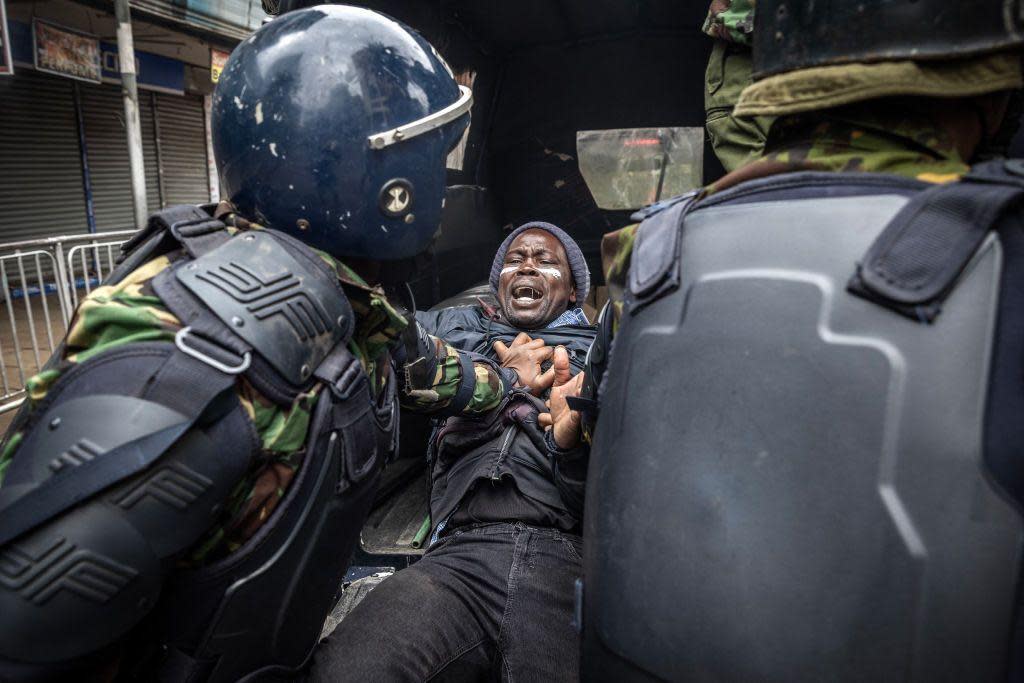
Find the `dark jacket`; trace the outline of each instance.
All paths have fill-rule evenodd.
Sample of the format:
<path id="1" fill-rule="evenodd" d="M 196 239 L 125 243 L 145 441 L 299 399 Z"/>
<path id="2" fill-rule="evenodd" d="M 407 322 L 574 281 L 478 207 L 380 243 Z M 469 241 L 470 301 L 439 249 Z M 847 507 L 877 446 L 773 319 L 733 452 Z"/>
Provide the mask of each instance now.
<path id="1" fill-rule="evenodd" d="M 588 452 L 585 448 L 563 451 L 553 446 L 537 423 L 537 415 L 545 409 L 543 401 L 522 390 L 514 390 L 508 394 L 497 408 L 478 418 L 454 417 L 439 424 L 432 441 L 432 483 L 430 507 L 435 536 L 444 531 L 446 523 L 468 492 L 483 481 L 501 481 L 511 477 L 518 491 L 531 503 L 522 509 L 544 510 L 546 514 L 526 513 L 536 519 L 519 519 L 527 523 L 548 523 L 554 518 L 578 523 L 581 514 Z M 502 322 L 497 314 L 481 305 L 468 305 L 417 313 L 417 320 L 427 331 L 459 349 L 478 353 L 494 359 L 493 342 L 499 340 L 509 344 L 521 331 Z M 544 339 L 549 346 L 562 345 L 568 350 L 574 375 L 583 368 L 585 357 L 596 331 L 594 326 L 566 326 L 528 332 L 531 337 Z"/>

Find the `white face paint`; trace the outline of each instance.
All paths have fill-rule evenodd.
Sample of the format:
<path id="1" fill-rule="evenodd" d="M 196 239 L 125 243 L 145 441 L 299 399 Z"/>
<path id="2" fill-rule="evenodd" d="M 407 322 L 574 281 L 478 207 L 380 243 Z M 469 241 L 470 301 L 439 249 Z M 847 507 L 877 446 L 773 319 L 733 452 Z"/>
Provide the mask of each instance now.
<path id="1" fill-rule="evenodd" d="M 546 268 L 536 268 L 537 271 L 545 275 L 559 279 L 563 278 L 560 269 L 548 267 Z M 502 269 L 500 274 L 503 275 L 510 272 L 514 272 L 518 270 L 519 266 L 509 266 Z"/>

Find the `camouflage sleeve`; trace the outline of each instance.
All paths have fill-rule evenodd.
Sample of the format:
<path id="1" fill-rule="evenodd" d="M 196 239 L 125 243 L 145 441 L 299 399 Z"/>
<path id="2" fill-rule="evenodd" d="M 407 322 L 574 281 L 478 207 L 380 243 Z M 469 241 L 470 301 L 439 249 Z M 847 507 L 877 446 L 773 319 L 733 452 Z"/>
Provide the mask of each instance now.
<path id="1" fill-rule="evenodd" d="M 473 415 L 483 413 L 496 407 L 511 388 L 511 383 L 496 364 L 486 359 L 459 351 L 438 338 L 428 334 L 419 325 L 420 339 L 414 359 L 404 364 L 404 389 L 402 393 L 402 406 L 416 411 L 436 415 Z M 464 368 L 473 368 L 474 377 L 464 378 Z"/>
<path id="2" fill-rule="evenodd" d="M 612 309 L 613 318 L 612 327 L 616 331 L 623 312 L 624 298 L 633 246 L 639 224 L 634 224 L 604 235 L 601 245 L 602 268 L 608 290 L 609 299 Z"/>
<path id="3" fill-rule="evenodd" d="M 749 46 L 754 23 L 755 0 L 713 0 L 710 5 L 708 14 L 702 28 L 703 32 L 714 38 L 733 43 Z"/>

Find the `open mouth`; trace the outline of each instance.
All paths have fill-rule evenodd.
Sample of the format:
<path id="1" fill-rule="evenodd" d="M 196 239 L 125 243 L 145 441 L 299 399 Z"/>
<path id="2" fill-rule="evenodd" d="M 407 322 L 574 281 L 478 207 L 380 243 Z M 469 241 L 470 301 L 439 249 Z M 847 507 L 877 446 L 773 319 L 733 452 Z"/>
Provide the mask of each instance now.
<path id="1" fill-rule="evenodd" d="M 533 287 L 524 285 L 515 287 L 512 290 L 513 298 L 516 304 L 523 305 L 528 305 L 535 301 L 542 299 L 543 295 L 541 291 Z"/>

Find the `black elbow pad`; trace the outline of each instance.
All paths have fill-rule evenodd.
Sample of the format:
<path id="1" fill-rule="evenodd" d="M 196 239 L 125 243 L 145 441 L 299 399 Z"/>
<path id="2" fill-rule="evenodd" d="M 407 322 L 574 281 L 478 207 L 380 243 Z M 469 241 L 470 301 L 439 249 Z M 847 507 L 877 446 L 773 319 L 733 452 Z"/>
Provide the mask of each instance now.
<path id="1" fill-rule="evenodd" d="M 72 477 L 107 456 L 122 454 L 124 444 L 140 443 L 138 457 L 154 460 L 149 466 L 64 509 L 0 546 L 0 680 L 46 680 L 63 676 L 68 667 L 117 642 L 145 617 L 159 599 L 162 582 L 180 556 L 211 527 L 221 506 L 243 474 L 256 445 L 253 429 L 232 391 L 224 394 L 216 415 L 198 421 L 161 452 L 145 453 L 146 436 L 181 414 L 162 404 L 139 398 L 148 379 L 160 371 L 173 347 L 156 343 L 145 350 L 138 347 L 105 353 L 66 374 L 54 387 L 36 416 L 25 425 L 24 437 L 7 472 L 0 494 L 0 512 L 46 505 L 46 490 L 60 485 L 60 501 L 76 501 Z M 17 529 L 0 513 L 0 534 L 9 535 Z"/>

